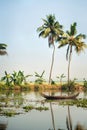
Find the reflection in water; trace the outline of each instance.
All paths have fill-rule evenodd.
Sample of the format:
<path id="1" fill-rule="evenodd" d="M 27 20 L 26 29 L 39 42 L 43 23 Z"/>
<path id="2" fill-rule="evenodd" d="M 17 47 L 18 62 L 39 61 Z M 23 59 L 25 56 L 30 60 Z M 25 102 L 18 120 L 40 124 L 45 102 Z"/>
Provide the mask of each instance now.
<path id="1" fill-rule="evenodd" d="M 87 128 L 83 128 L 85 127 L 83 126 L 79 123 L 73 128 L 73 125 L 70 112 L 70 108 L 68 104 L 68 113 L 66 117 L 66 124 L 67 130 L 87 130 Z M 62 129 L 60 128 L 56 129 L 55 125 L 54 114 L 52 106 L 52 102 L 50 102 L 50 107 L 51 113 L 52 123 L 53 129 L 47 129 L 50 130 L 64 130 L 66 129 Z M 62 113 L 61 112 L 61 114 L 62 114 Z"/>
<path id="2" fill-rule="evenodd" d="M 85 127 L 80 124 L 77 124 L 75 128 L 75 130 L 87 130 L 87 129 L 83 128 Z"/>
<path id="3" fill-rule="evenodd" d="M 0 109 L 7 110 L 9 109 L 11 113 L 11 109 L 20 112 L 24 112 L 22 108 L 23 108 L 23 106 L 31 105 L 36 106 L 47 106 L 51 109 L 49 111 L 45 112 L 46 111 L 39 112 L 35 110 L 32 110 L 27 113 L 23 113 L 19 115 L 13 117 L 9 119 L 9 123 L 6 124 L 2 122 L 2 124 L 0 121 L 0 130 L 25 130 L 26 127 L 26 130 L 87 130 L 80 124 L 86 124 L 83 122 L 86 122 L 87 118 L 85 113 L 87 112 L 86 109 L 84 111 L 81 107 L 79 108 L 74 107 L 73 114 L 71 113 L 70 108 L 73 108 L 73 106 L 69 107 L 71 106 L 68 105 L 64 107 L 63 107 L 58 104 L 59 101 L 47 102 L 41 97 L 40 92 L 20 92 L 16 91 L 12 92 L 6 92 L 0 93 Z M 9 117 L 6 117 L 1 115 L 0 116 L 0 119 L 6 119 Z M 54 90 L 52 94 L 53 94 L 57 95 L 61 93 L 55 93 Z M 79 114 L 79 113 L 81 113 L 80 115 L 83 118 L 79 119 Z M 49 119 L 51 113 L 51 118 L 52 122 L 50 122 L 50 117 Z M 53 128 L 48 129 L 50 125 Z M 0 111 L 0 114 L 2 113 L 4 111 Z M 72 115 L 75 114 L 76 114 L 75 117 Z M 34 126 L 36 122 L 36 126 L 34 128 Z M 79 124 L 77 124 L 78 122 L 79 120 Z M 85 126 L 86 128 L 87 126 L 87 125 Z M 20 125 L 21 122 L 21 127 Z M 64 92 L 63 94 L 65 94 Z M 82 113 L 80 112 L 84 112 Z M 55 115 L 55 119 L 54 117 Z M 37 119 L 38 117 L 38 121 Z M 75 110 L 77 111 L 74 111 Z"/>
<path id="4" fill-rule="evenodd" d="M 71 120 L 70 108 L 68 104 L 68 117 L 67 115 L 66 120 L 67 130 L 73 130 L 72 119 Z M 74 130 L 87 130 L 87 129 L 83 128 L 85 127 L 80 124 L 78 124 L 76 125 Z"/>
<path id="5" fill-rule="evenodd" d="M 52 120 L 53 130 L 56 130 L 55 127 L 54 115 L 51 102 L 50 103 L 50 107 Z"/>
<path id="6" fill-rule="evenodd" d="M 68 107 L 68 117 L 67 115 L 66 120 L 67 130 L 72 130 L 72 122 L 71 118 L 69 104 Z"/>
<path id="7" fill-rule="evenodd" d="M 7 126 L 7 123 L 2 123 L 4 122 L 0 123 L 0 130 L 6 130 Z"/>

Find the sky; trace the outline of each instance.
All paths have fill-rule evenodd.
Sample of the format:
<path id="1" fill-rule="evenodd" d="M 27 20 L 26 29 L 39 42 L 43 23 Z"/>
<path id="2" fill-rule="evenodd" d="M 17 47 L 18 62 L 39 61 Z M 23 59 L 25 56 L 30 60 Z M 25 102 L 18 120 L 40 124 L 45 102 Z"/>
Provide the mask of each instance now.
<path id="1" fill-rule="evenodd" d="M 38 35 L 37 28 L 43 24 L 42 19 L 42 18 L 46 19 L 46 15 L 53 14 L 55 15 L 56 19 L 59 23 L 63 25 L 63 27 L 64 31 L 69 30 L 70 26 L 73 22 L 77 22 L 77 29 L 78 33 L 87 34 L 87 0 L 81 1 L 83 0 L 0 0 L 0 43 L 5 43 L 8 45 L 7 49 L 8 55 L 4 56 L 0 56 L 0 76 L 4 75 L 5 70 L 9 73 L 13 73 L 11 72 L 16 71 L 18 72 L 19 70 L 24 71 L 25 75 L 30 74 L 31 74 L 35 75 L 35 71 L 36 72 L 40 74 L 45 70 L 44 78 L 48 80 L 51 62 L 52 50 L 53 49 L 48 47 L 48 41 L 47 39 L 39 38 Z M 86 51 L 82 53 L 78 56 L 73 49 L 73 52 L 70 71 L 70 77 L 71 79 L 76 78 L 80 80 L 84 79 L 82 78 L 87 78 L 87 49 L 84 50 Z M 59 49 L 57 48 L 58 44 L 56 42 L 56 48 L 54 66 L 53 68 L 52 79 L 56 80 L 56 76 L 59 76 L 64 73 L 64 74 L 67 78 L 67 68 L 68 62 L 67 62 L 65 57 L 66 53 L 66 47 Z M 87 44 L 87 37 L 85 41 Z"/>

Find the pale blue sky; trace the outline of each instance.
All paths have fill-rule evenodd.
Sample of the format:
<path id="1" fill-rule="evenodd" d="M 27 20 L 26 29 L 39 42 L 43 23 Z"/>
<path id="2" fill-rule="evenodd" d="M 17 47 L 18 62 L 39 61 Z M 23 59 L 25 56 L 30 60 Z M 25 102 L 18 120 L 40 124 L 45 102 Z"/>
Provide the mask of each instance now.
<path id="1" fill-rule="evenodd" d="M 8 56 L 6 56 L 0 57 L 0 74 L 4 76 L 4 72 L 6 69 L 8 73 L 12 73 L 15 69 L 15 71 L 22 70 L 27 74 L 34 74 L 35 71 L 41 74 L 44 69 L 45 71 L 45 78 L 49 79 L 48 78 L 50 67 L 51 60 L 52 48 L 49 48 L 47 39 L 39 38 L 36 29 L 43 24 L 41 17 L 42 18 L 46 18 L 46 15 L 53 14 L 55 14 L 56 20 L 57 20 L 64 26 L 64 30 L 68 30 L 70 26 L 73 22 L 77 22 L 77 27 L 78 33 L 80 33 L 87 34 L 87 0 L 81 1 L 83 0 L 0 0 L 0 42 L 5 42 L 8 46 L 7 50 L 8 52 Z M 85 53 L 81 53 L 79 57 L 74 51 L 73 53 L 71 65 L 71 78 L 75 77 L 79 79 L 87 78 L 87 50 L 85 50 Z M 65 58 L 66 51 L 66 47 L 61 49 L 56 49 L 55 58 L 55 60 L 52 77 L 54 79 L 56 79 L 56 76 L 61 74 L 64 73 L 67 77 L 67 62 Z M 87 44 L 87 39 L 85 41 Z"/>

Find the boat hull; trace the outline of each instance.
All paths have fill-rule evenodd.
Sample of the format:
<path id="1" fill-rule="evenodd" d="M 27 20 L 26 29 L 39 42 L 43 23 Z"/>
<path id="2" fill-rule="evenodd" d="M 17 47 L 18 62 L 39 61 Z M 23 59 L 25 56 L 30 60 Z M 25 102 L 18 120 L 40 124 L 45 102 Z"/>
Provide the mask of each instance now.
<path id="1" fill-rule="evenodd" d="M 43 93 L 40 94 L 45 98 L 49 100 L 53 100 L 64 99 L 76 99 L 76 97 L 80 94 L 78 93 L 73 95 L 63 96 L 64 95 L 60 96 L 55 96 L 47 95 Z"/>

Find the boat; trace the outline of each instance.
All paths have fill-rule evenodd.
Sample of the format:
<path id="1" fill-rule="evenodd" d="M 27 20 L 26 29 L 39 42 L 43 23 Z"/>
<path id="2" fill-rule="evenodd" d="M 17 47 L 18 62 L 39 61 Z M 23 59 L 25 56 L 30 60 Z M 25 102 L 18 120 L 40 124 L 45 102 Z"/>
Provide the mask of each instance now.
<path id="1" fill-rule="evenodd" d="M 59 96 L 49 95 L 42 93 L 40 94 L 45 98 L 49 100 L 53 100 L 64 99 L 76 99 L 76 97 L 80 94 L 78 93 L 71 95 L 65 95 Z"/>

